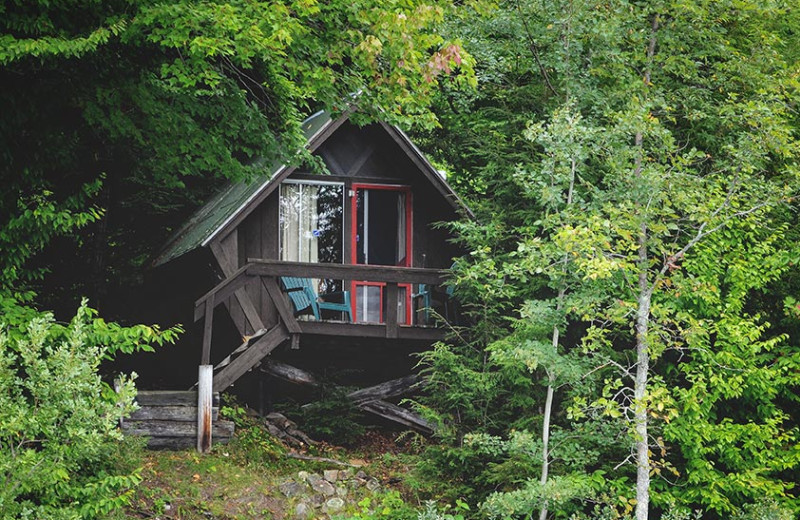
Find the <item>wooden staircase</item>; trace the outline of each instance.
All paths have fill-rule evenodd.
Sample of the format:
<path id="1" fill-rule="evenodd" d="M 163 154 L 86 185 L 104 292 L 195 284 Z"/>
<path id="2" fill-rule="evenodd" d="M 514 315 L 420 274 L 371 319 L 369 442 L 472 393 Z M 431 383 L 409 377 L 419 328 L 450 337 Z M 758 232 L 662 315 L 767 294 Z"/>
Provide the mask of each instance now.
<path id="1" fill-rule="evenodd" d="M 197 438 L 198 397 L 196 391 L 139 391 L 136 400 L 140 407 L 128 418 L 121 421 L 121 429 L 125 434 L 148 437 L 148 448 L 184 449 L 196 446 Z M 233 435 L 234 425 L 231 421 L 218 420 L 219 408 L 219 393 L 215 393 L 212 400 L 212 433 L 214 442 L 227 443 Z"/>
<path id="2" fill-rule="evenodd" d="M 222 392 L 249 370 L 257 365 L 276 348 L 285 341 L 289 340 L 291 336 L 286 326 L 282 322 L 268 330 L 260 329 L 248 338 L 228 356 L 214 367 L 213 389 L 217 392 Z"/>

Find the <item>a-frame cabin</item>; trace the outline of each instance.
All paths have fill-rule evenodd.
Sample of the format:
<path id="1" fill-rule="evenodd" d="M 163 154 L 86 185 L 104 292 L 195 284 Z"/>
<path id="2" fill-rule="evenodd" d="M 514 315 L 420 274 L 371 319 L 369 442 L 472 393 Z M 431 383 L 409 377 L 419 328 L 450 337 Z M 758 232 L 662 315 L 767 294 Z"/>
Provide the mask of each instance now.
<path id="1" fill-rule="evenodd" d="M 401 130 L 382 122 L 359 128 L 350 122 L 346 114 L 334 119 L 322 111 L 304 122 L 308 150 L 323 160 L 330 174 L 312 174 L 307 168 L 277 165 L 263 177 L 228 186 L 199 210 L 173 236 L 153 263 L 178 272 L 193 264 L 209 266 L 219 282 L 209 284 L 195 304 L 194 319 L 203 325 L 202 347 L 198 344 L 196 362 L 215 365 L 214 391 L 223 391 L 279 349 L 287 360 L 318 373 L 332 362 L 343 368 L 352 363 L 373 372 L 359 383 L 363 386 L 401 375 L 413 365 L 408 354 L 428 348 L 445 334 L 438 318 L 452 312 L 443 282 L 454 257 L 460 255 L 447 230 L 437 224 L 470 214 L 443 178 Z M 303 292 L 313 301 L 303 309 Z M 190 290 L 200 293 L 197 276 Z"/>

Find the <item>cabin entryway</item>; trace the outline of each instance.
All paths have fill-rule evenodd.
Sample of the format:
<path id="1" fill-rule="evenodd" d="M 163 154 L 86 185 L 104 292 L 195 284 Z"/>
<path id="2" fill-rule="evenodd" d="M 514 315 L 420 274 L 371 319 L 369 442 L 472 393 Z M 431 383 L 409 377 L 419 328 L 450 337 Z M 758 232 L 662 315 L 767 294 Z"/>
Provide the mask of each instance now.
<path id="1" fill-rule="evenodd" d="M 363 265 L 410 267 L 412 257 L 412 196 L 410 187 L 406 186 L 363 184 L 354 184 L 350 192 L 352 214 L 350 236 L 354 264 Z M 412 290 L 410 284 L 398 284 L 395 294 L 389 295 L 383 282 L 352 281 L 351 286 L 353 297 L 353 313 L 357 323 L 384 323 L 388 302 L 395 302 L 399 324 L 410 324 L 412 312 L 411 299 Z"/>

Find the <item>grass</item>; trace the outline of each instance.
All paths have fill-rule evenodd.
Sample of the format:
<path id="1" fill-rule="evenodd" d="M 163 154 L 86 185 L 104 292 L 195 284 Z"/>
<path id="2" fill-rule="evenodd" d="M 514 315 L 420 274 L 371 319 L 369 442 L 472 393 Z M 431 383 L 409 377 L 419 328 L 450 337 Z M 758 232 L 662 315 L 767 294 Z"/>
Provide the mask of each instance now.
<path id="1" fill-rule="evenodd" d="M 168 451 L 145 452 L 142 475 L 143 481 L 134 495 L 131 504 L 120 518 L 204 519 L 213 518 L 217 519 L 246 520 L 257 518 L 283 518 L 287 503 L 277 490 L 277 483 L 285 473 L 274 467 L 245 464 L 235 458 L 223 446 L 216 448 L 211 454 L 201 455 L 193 451 L 172 452 Z"/>
<path id="2" fill-rule="evenodd" d="M 200 455 L 193 450 L 179 451 L 143 451 L 139 455 L 143 481 L 133 494 L 128 507 L 109 516 L 107 520 L 138 519 L 181 520 L 243 520 L 293 518 L 297 498 L 286 498 L 279 490 L 280 484 L 295 478 L 300 470 L 320 473 L 325 469 L 341 469 L 333 464 L 298 460 L 287 457 L 287 448 L 275 440 L 253 419 L 242 415 L 237 418 L 237 434 L 229 445 L 216 445 L 210 454 Z M 381 482 L 381 491 L 376 493 L 361 488 L 348 495 L 346 508 L 340 513 L 342 517 L 369 519 L 416 518 L 414 511 L 403 498 L 402 477 L 410 470 L 396 454 L 399 450 L 394 435 L 369 432 L 351 449 L 322 444 L 311 449 L 308 454 L 330 458 L 361 466 L 366 473 Z M 373 517 L 372 509 L 380 509 Z"/>

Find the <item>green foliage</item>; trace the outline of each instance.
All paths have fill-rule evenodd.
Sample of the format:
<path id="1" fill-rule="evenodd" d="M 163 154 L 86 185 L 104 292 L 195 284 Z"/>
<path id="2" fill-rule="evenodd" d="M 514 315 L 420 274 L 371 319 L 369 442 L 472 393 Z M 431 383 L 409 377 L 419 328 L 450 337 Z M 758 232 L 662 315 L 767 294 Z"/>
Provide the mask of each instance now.
<path id="1" fill-rule="evenodd" d="M 780 506 L 776 501 L 769 499 L 761 499 L 754 503 L 745 505 L 742 509 L 734 513 L 731 518 L 734 520 L 792 520 L 796 517 L 789 510 Z"/>
<path id="2" fill-rule="evenodd" d="M 137 283 L 144 266 L 179 223 L 225 179 L 245 179 L 272 167 L 275 161 L 320 165 L 298 151 L 305 142 L 301 121 L 322 107 L 337 115 L 352 108 L 360 123 L 379 118 L 404 125 L 434 126 L 437 121 L 428 107 L 431 97 L 444 82 L 457 90 L 474 82 L 471 57 L 462 50 L 456 39 L 446 39 L 435 29 L 445 10 L 437 1 L 313 1 L 185 0 L 82 2 L 59 0 L 51 2 L 10 2 L 0 6 L 0 115 L 0 177 L 4 187 L 0 200 L 0 287 L 22 292 L 42 283 L 43 274 L 60 267 L 64 278 L 74 278 L 78 293 L 96 295 Z M 59 304 L 71 297 L 60 283 L 38 294 Z M 49 245 L 51 255 L 39 255 Z M 82 261 L 62 261 L 80 255 Z"/>
<path id="3" fill-rule="evenodd" d="M 365 428 L 361 420 L 362 414 L 347 396 L 349 391 L 346 387 L 326 386 L 320 390 L 320 398 L 305 406 L 286 410 L 287 415 L 296 420 L 301 426 L 302 430 L 312 438 L 334 442 L 338 444 L 349 445 L 365 432 Z"/>
<path id="4" fill-rule="evenodd" d="M 381 492 L 364 498 L 358 502 L 358 511 L 345 515 L 334 517 L 341 520 L 347 519 L 370 520 L 413 520 L 417 518 L 417 511 L 403 500 L 399 492 L 395 490 Z"/>
<path id="5" fill-rule="evenodd" d="M 679 446 L 683 471 L 677 482 L 689 481 L 697 484 L 678 491 L 669 486 L 663 488 L 664 497 L 678 504 L 701 504 L 707 508 L 732 513 L 740 503 L 733 498 L 745 497 L 749 501 L 767 498 L 796 510 L 795 483 L 779 477 L 800 465 L 800 453 L 797 449 L 800 431 L 791 413 L 799 384 L 800 349 L 787 343 L 787 336 L 770 334 L 770 324 L 760 316 L 745 309 L 748 295 L 780 277 L 796 261 L 797 249 L 777 249 L 774 244 L 784 243 L 785 225 L 753 229 L 744 220 L 710 239 L 685 264 L 685 276 L 677 277 L 670 295 L 682 318 L 679 323 L 686 329 L 683 361 L 672 371 L 673 393 L 678 409 L 677 416 L 664 427 L 664 439 Z"/>
<path id="6" fill-rule="evenodd" d="M 476 201 L 479 221 L 455 226 L 471 254 L 456 271 L 457 292 L 477 321 L 474 333 L 452 339 L 461 347 L 449 347 L 439 383 L 467 404 L 472 391 L 477 403 L 503 392 L 501 386 L 527 373 L 530 385 L 553 383 L 557 393 L 552 434 L 572 441 L 555 443 L 551 480 L 603 472 L 615 491 L 599 500 L 621 515 L 630 513 L 632 473 L 628 447 L 642 440 L 632 426 L 648 424 L 654 502 L 723 517 L 759 496 L 772 496 L 789 507 L 796 500 L 797 430 L 796 336 L 782 336 L 773 325 L 794 331 L 796 322 L 764 291 L 796 276 L 796 245 L 787 232 L 798 187 L 796 120 L 792 100 L 798 91 L 796 54 L 787 52 L 784 37 L 799 27 L 787 4 L 693 0 L 673 2 L 500 2 L 495 5 L 470 4 L 449 20 L 449 30 L 463 32 L 465 44 L 478 59 L 479 93 L 467 96 L 445 90 L 440 99 L 445 138 L 431 143 L 453 170 L 451 179 Z M 496 422 L 477 423 L 473 428 L 494 438 L 496 463 L 519 477 L 486 502 L 496 515 L 525 516 L 548 496 L 538 484 L 541 445 L 529 433 L 529 460 L 514 464 L 512 428 L 540 431 L 544 401 L 540 388 L 525 393 L 536 404 L 497 403 L 491 417 L 513 416 L 504 433 Z M 593 514 L 589 493 L 576 493 L 551 511 L 551 515 Z M 644 363 L 630 352 L 638 345 L 652 363 L 643 384 L 632 376 Z M 458 377 L 460 364 L 499 383 L 487 396 L 483 378 Z M 487 489 L 484 470 L 469 479 L 472 489 Z M 463 450 L 461 434 L 450 437 L 453 452 Z M 430 405 L 441 409 L 447 398 L 434 394 Z"/>
<path id="7" fill-rule="evenodd" d="M 239 460 L 262 467 L 266 464 L 272 466 L 281 461 L 286 451 L 285 447 L 273 437 L 259 420 L 248 413 L 245 408 L 235 403 L 228 403 L 221 407 L 220 416 L 234 422 L 236 428 L 234 437 L 228 445 L 224 447 L 225 451 L 233 456 L 235 460 Z M 223 398 L 229 399 L 228 393 Z"/>
<path id="8" fill-rule="evenodd" d="M 69 325 L 57 325 L 50 314 L 40 314 L 32 319 L 4 325 L 0 331 L 0 470 L 0 509 L 7 518 L 96 518 L 127 504 L 132 489 L 140 482 L 140 470 L 132 467 L 132 443 L 122 438 L 117 422 L 134 409 L 135 389 L 132 378 L 121 377 L 117 393 L 105 384 L 97 373 L 101 361 L 121 348 L 112 343 L 97 342 L 108 329 L 101 326 L 99 335 L 93 333 L 92 314 L 83 304 Z M 20 317 L 5 315 L 4 319 Z"/>
<path id="9" fill-rule="evenodd" d="M 448 505 L 441 509 L 434 501 L 426 501 L 424 510 L 418 512 L 417 520 L 464 520 L 470 509 L 469 505 L 465 502 L 461 500 L 456 500 L 454 508 Z M 449 512 L 453 510 L 455 514 Z"/>

